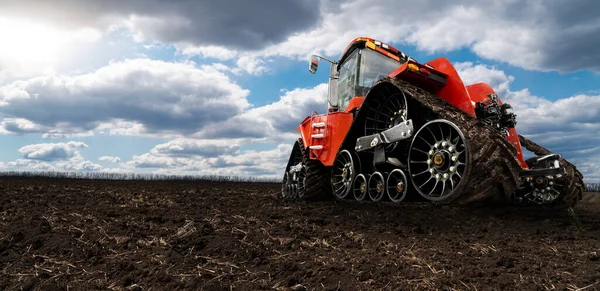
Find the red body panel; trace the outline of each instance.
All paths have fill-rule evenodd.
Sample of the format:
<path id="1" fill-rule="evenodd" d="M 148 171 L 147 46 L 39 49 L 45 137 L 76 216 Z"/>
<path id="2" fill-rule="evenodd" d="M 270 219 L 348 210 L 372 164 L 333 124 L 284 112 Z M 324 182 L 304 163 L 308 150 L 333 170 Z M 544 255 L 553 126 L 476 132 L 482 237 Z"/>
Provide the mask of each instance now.
<path id="1" fill-rule="evenodd" d="M 439 58 L 427 63 L 425 63 L 433 67 L 432 71 L 436 71 L 446 75 L 446 84 L 438 89 L 434 90 L 434 93 L 441 98 L 445 100 L 467 113 L 475 116 L 474 105 L 460 77 L 452 64 L 446 58 Z M 388 76 L 392 78 L 399 77 L 405 79 L 412 73 L 407 70 L 408 62 L 405 63 L 397 69 L 391 72 Z"/>
<path id="2" fill-rule="evenodd" d="M 445 80 L 448 76 L 440 71 L 429 68 L 417 63 L 417 62 L 411 60 L 403 64 L 388 75 L 388 77 L 393 78 L 397 78 L 405 80 L 411 83 L 430 91 L 437 91 L 442 88 L 445 84 L 437 80 L 431 79 L 427 77 L 433 74 L 437 76 L 437 77 Z M 411 65 L 414 65 L 420 68 L 420 69 L 419 72 L 414 72 L 407 68 Z M 429 74 L 423 74 L 420 70 L 425 69 Z"/>
<path id="3" fill-rule="evenodd" d="M 361 106 L 363 101 L 364 101 L 364 96 L 356 96 L 351 99 L 347 107 L 344 111 L 344 112 L 348 112 L 347 113 Z"/>
<path id="4" fill-rule="evenodd" d="M 335 112 L 331 112 L 327 114 L 317 115 L 305 118 L 297 129 L 301 134 L 305 147 L 313 145 L 322 145 L 325 147 L 321 150 L 311 150 L 311 157 L 318 158 L 325 166 L 332 166 L 339 148 L 345 137 L 352 123 L 353 117 L 352 110 L 361 106 L 364 100 L 364 96 L 355 96 L 350 102 L 344 111 Z M 313 128 L 311 124 L 325 122 L 326 128 Z M 323 134 L 324 138 L 313 138 L 312 134 Z"/>
<path id="5" fill-rule="evenodd" d="M 464 85 L 457 71 L 447 58 L 439 58 L 427 63 L 435 68 L 435 70 L 439 71 L 447 75 L 446 85 L 436 92 L 433 93 L 467 113 L 475 116 L 474 104 L 469 96 L 469 94 Z"/>
<path id="6" fill-rule="evenodd" d="M 301 134 L 305 147 L 312 146 L 323 146 L 323 149 L 317 150 L 310 150 L 311 158 L 319 159 L 325 166 L 332 166 L 339 148 L 345 137 L 353 121 L 353 114 L 349 112 L 338 111 L 331 113 L 319 115 L 315 115 L 305 118 L 297 129 Z M 321 128 L 313 128 L 313 124 L 317 124 L 322 122 L 325 123 L 325 127 Z M 322 134 L 323 138 L 313 138 L 312 134 Z"/>

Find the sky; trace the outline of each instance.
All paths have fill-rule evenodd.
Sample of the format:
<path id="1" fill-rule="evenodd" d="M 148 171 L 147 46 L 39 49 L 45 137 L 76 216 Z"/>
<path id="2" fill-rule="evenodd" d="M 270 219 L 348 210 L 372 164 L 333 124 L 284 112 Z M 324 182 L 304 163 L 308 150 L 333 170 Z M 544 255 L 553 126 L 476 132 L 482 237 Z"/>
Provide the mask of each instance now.
<path id="1" fill-rule="evenodd" d="M 573 162 L 584 175 L 586 182 L 600 182 L 600 49 L 600 2 L 589 0 L 468 0 L 446 1 L 352 0 L 218 1 L 164 0 L 1 0 L 0 5 L 0 159 L 0 171 L 67 171 L 218 175 L 266 178 L 280 178 L 294 142 L 300 136 L 294 129 L 313 109 L 320 113 L 326 111 L 328 67 L 323 65 L 314 76 L 308 70 L 309 56 L 314 53 L 336 60 L 353 37 L 371 37 L 392 45 L 421 62 L 445 56 L 455 65 L 466 84 L 488 82 L 503 101 L 511 104 L 517 116 L 518 132 Z"/>

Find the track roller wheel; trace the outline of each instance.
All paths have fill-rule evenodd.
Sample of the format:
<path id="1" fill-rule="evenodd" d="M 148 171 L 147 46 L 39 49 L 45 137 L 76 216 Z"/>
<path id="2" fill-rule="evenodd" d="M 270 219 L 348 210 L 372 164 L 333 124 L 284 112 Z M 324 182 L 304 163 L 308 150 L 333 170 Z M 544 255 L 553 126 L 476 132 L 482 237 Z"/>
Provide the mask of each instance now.
<path id="1" fill-rule="evenodd" d="M 383 176 L 380 172 L 376 171 L 370 177 L 368 183 L 368 193 L 371 200 L 376 202 L 381 201 L 385 193 L 385 181 Z"/>
<path id="2" fill-rule="evenodd" d="M 342 150 L 337 156 L 332 167 L 331 180 L 332 189 L 334 194 L 336 198 L 341 199 L 345 199 L 352 189 L 354 179 L 356 175 L 356 171 L 355 162 L 351 154 L 348 150 Z"/>
<path id="3" fill-rule="evenodd" d="M 399 169 L 395 169 L 390 172 L 387 178 L 386 185 L 388 197 L 392 202 L 397 203 L 403 201 L 406 195 L 407 191 L 407 179 L 403 171 Z"/>
<path id="4" fill-rule="evenodd" d="M 467 170 L 468 156 L 468 149 L 465 137 L 460 129 L 453 123 L 449 121 L 441 119 L 437 119 L 427 123 L 417 131 L 414 137 L 409 150 L 409 170 L 411 181 L 418 193 L 428 200 L 442 203 L 451 201 L 459 195 L 460 195 L 466 179 L 465 174 Z"/>
<path id="5" fill-rule="evenodd" d="M 367 179 L 364 174 L 359 174 L 355 177 L 353 185 L 353 191 L 354 197 L 357 201 L 361 201 L 364 200 L 367 194 Z"/>

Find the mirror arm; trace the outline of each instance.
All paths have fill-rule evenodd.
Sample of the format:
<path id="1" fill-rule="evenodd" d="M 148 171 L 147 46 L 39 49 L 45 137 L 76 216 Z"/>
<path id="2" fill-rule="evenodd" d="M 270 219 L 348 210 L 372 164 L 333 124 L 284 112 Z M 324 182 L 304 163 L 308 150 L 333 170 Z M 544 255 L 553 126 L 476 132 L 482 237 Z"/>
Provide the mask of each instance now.
<path id="1" fill-rule="evenodd" d="M 328 62 L 332 64 L 338 64 L 338 62 L 336 61 L 331 60 L 321 56 L 317 55 L 312 55 L 315 57 L 319 58 Z"/>

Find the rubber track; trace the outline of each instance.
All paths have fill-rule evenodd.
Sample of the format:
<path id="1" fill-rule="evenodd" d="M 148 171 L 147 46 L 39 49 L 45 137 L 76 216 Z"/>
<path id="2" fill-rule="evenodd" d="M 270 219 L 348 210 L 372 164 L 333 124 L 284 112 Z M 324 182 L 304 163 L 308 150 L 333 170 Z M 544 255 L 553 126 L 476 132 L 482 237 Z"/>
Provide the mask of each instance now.
<path id="1" fill-rule="evenodd" d="M 432 111 L 438 118 L 445 119 L 452 122 L 460 128 L 467 141 L 469 156 L 467 169 L 462 179 L 467 179 L 462 185 L 462 189 L 457 189 L 458 197 L 451 198 L 443 203 L 453 203 L 465 204 L 490 199 L 507 202 L 511 201 L 511 196 L 520 185 L 519 174 L 521 167 L 516 155 L 516 148 L 501 134 L 483 122 L 468 114 L 444 100 L 425 90 L 400 79 L 392 79 L 388 77 L 378 83 L 388 82 L 408 94 L 406 98 L 411 98 L 422 106 Z M 407 110 L 415 110 L 414 107 Z"/>
<path id="2" fill-rule="evenodd" d="M 299 199 L 304 200 L 320 200 L 330 198 L 331 194 L 330 187 L 330 175 L 328 169 L 318 160 L 311 160 L 309 157 L 309 148 L 304 148 L 302 138 L 298 138 L 298 143 L 302 158 L 302 163 L 306 166 L 307 172 L 306 171 L 305 195 Z"/>
<path id="3" fill-rule="evenodd" d="M 585 186 L 583 180 L 583 176 L 573 164 L 562 158 L 560 158 L 559 162 L 566 170 L 565 181 L 566 181 L 564 190 L 562 195 L 553 203 L 549 206 L 554 206 L 559 208 L 574 207 L 582 198 L 583 193 L 585 190 Z M 523 136 L 519 135 L 521 145 L 538 156 L 542 156 L 552 154 L 552 152 L 530 140 Z"/>

